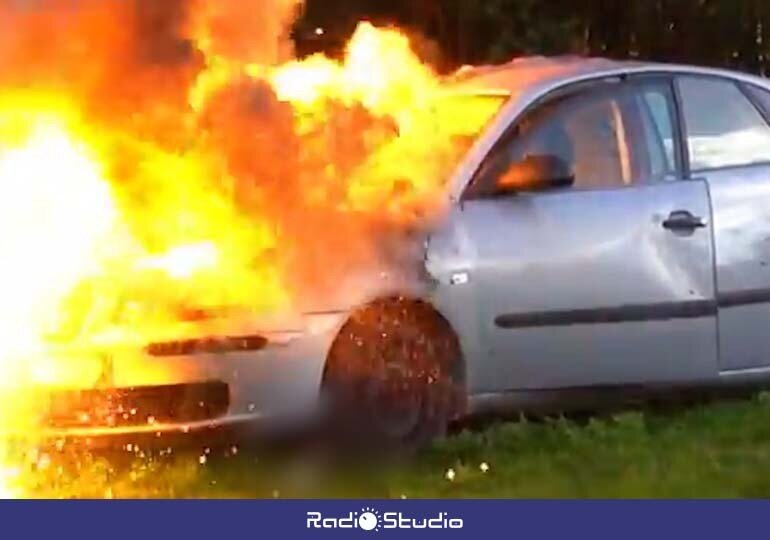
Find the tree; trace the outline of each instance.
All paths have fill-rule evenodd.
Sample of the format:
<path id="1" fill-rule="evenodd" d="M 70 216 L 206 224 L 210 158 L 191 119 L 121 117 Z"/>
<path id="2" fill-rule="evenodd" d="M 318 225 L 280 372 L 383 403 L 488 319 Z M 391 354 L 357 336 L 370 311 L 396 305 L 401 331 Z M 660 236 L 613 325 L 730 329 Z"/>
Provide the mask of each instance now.
<path id="1" fill-rule="evenodd" d="M 530 54 L 565 54 L 574 53 L 623 58 L 635 58 L 731 67 L 762 73 L 768 70 L 770 55 L 770 2 L 764 0 L 410 0 L 307 0 L 307 10 L 298 27 L 313 28 L 321 25 L 326 29 L 323 39 L 313 38 L 305 41 L 309 52 L 339 48 L 346 40 L 358 20 L 367 19 L 383 24 L 397 24 L 436 42 L 444 57 L 444 66 L 448 69 L 464 64 L 503 62 L 515 56 Z"/>

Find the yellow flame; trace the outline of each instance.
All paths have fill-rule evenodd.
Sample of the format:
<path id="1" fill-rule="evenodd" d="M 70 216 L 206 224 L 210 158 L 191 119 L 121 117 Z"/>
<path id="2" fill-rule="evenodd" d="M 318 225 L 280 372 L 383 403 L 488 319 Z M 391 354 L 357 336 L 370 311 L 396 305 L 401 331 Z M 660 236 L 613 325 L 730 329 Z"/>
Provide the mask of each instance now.
<path id="1" fill-rule="evenodd" d="M 348 45 L 344 63 L 337 63 L 322 55 L 315 55 L 305 60 L 291 62 L 275 69 L 269 77 L 280 98 L 296 104 L 310 106 L 324 99 L 334 99 L 349 103 L 359 103 L 375 114 L 385 116 L 395 116 L 401 126 L 409 120 L 408 112 L 416 107 L 428 105 L 430 99 L 434 98 L 439 88 L 438 78 L 432 70 L 421 62 L 413 53 L 408 39 L 398 31 L 378 29 L 369 23 L 361 23 Z"/>
<path id="2" fill-rule="evenodd" d="M 181 280 L 190 278 L 199 271 L 215 269 L 220 259 L 219 251 L 216 245 L 210 242 L 201 243 L 177 247 L 162 255 L 144 258 L 136 265 L 140 269 L 153 269 L 165 271 L 172 278 Z"/>
<path id="3" fill-rule="evenodd" d="M 85 145 L 72 139 L 65 124 L 55 117 L 38 114 L 30 118 L 26 130 L 18 146 L 5 144 L 0 147 L 0 248 L 4 261 L 0 269 L 0 296 L 4 299 L 0 306 L 0 369 L 6 375 L 19 367 L 16 362 L 20 356 L 38 351 L 48 329 L 55 328 L 63 300 L 82 279 L 99 271 L 107 237 L 116 223 L 118 215 L 109 184 L 103 177 L 99 165 L 89 154 Z M 0 375 L 0 385 L 16 380 Z"/>

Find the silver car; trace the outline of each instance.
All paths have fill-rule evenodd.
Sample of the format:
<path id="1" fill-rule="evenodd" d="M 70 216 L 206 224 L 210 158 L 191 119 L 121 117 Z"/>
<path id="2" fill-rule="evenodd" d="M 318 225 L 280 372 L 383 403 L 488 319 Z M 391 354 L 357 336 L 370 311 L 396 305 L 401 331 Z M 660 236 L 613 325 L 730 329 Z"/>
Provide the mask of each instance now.
<path id="1" fill-rule="evenodd" d="M 248 333 L 151 345 L 144 350 L 145 361 L 159 369 L 149 385 L 146 370 L 133 380 L 134 369 L 123 370 L 119 351 L 105 361 L 105 375 L 122 413 L 101 424 L 80 424 L 72 406 L 60 406 L 49 422 L 54 431 L 69 434 L 168 432 L 227 425 L 270 426 L 311 418 L 323 410 L 336 426 L 385 445 L 420 446 L 441 433 L 453 419 L 488 411 L 539 408 L 571 409 L 604 397 L 622 399 L 656 390 L 753 384 L 770 380 L 770 84 L 764 79 L 738 73 L 693 67 L 587 59 L 532 59 L 463 72 L 453 80 L 455 91 L 504 96 L 504 105 L 447 182 L 448 214 L 426 236 L 421 286 L 373 297 L 360 305 L 336 305 Z M 96 390 L 77 401 L 92 411 L 103 391 Z"/>

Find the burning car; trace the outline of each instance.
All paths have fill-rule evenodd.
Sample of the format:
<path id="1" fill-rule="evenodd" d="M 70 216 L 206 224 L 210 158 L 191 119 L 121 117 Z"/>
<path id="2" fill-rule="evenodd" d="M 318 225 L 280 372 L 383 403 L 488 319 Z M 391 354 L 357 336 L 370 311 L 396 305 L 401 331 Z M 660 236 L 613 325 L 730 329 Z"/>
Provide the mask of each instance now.
<path id="1" fill-rule="evenodd" d="M 140 350 L 114 350 L 99 359 L 95 388 L 77 395 L 83 410 L 65 404 L 49 420 L 68 433 L 156 432 L 314 416 L 323 404 L 339 423 L 349 423 L 380 442 L 420 446 L 443 432 L 451 420 L 483 411 L 549 406 L 567 409 L 602 396 L 623 397 L 661 388 L 718 387 L 766 381 L 769 363 L 762 353 L 768 335 L 764 327 L 769 286 L 766 201 L 770 171 L 770 88 L 764 80 L 741 74 L 690 67 L 580 59 L 533 59 L 459 73 L 452 82 L 452 92 L 498 103 L 499 109 L 461 160 L 444 191 L 447 210 L 420 235 L 421 263 L 415 280 L 376 285 L 374 294 L 354 305 L 334 304 L 285 320 L 235 333 L 232 323 L 196 337 L 149 342 Z M 92 415 L 106 406 L 105 425 L 94 425 Z M 384 273 L 373 281 L 391 279 Z"/>
<path id="2" fill-rule="evenodd" d="M 764 382 L 770 366 L 764 357 L 770 257 L 765 199 L 770 168 L 770 85 L 749 75 L 690 67 L 576 58 L 530 58 L 495 67 L 465 68 L 446 79 L 416 57 L 402 32 L 361 23 L 340 61 L 319 55 L 300 60 L 278 59 L 277 38 L 252 32 L 253 28 L 283 29 L 287 13 L 269 26 L 240 2 L 194 4 L 201 12 L 188 13 L 186 2 L 152 3 L 105 0 L 43 10 L 24 5 L 0 8 L 0 136 L 0 245 L 5 261 L 0 278 L 0 424 L 5 432 L 51 437 L 184 433 L 214 427 L 281 428 L 321 416 L 380 447 L 420 447 L 439 435 L 456 419 L 481 412 L 542 407 L 566 409 L 607 397 L 620 399 L 663 388 L 718 387 Z M 298 2 L 275 0 L 286 9 Z"/>

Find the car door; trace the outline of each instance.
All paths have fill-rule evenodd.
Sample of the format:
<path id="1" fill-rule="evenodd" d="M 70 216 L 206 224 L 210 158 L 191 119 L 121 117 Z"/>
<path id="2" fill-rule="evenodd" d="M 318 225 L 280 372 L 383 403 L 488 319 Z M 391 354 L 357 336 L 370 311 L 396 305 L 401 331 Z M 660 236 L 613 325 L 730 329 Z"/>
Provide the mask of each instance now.
<path id="1" fill-rule="evenodd" d="M 770 128 L 761 103 L 770 104 L 770 93 L 765 89 L 755 86 L 744 86 L 733 80 L 710 76 L 680 76 L 677 82 L 682 105 L 691 173 L 694 178 L 704 178 L 709 186 L 712 200 L 715 242 L 717 291 L 719 303 L 720 369 L 727 372 L 770 366 L 770 218 Z"/>
<path id="2" fill-rule="evenodd" d="M 670 80 L 607 81 L 564 91 L 542 101 L 516 121 L 490 152 L 466 192 L 461 210 L 452 215 L 451 234 L 458 236 L 464 268 L 457 286 L 472 287 L 478 327 L 480 363 L 470 368 L 471 386 L 479 392 L 672 382 L 714 378 L 717 372 L 716 313 L 709 197 L 705 181 L 681 181 L 675 108 Z M 507 166 L 533 154 L 550 154 L 569 164 L 576 178 L 573 187 L 499 196 L 486 195 Z"/>

